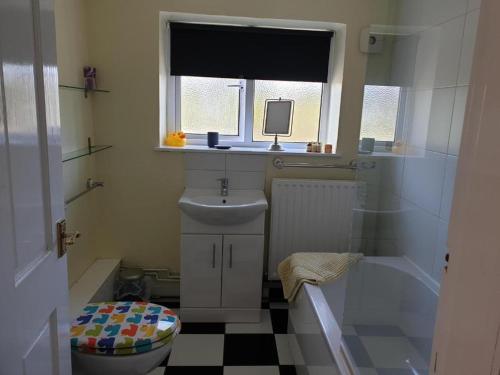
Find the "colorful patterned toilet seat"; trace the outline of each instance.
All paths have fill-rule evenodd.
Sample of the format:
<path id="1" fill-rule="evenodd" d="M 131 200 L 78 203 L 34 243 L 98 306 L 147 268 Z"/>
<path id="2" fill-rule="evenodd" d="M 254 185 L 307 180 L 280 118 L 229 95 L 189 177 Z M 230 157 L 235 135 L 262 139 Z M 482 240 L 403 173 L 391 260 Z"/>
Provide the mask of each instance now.
<path id="1" fill-rule="evenodd" d="M 92 303 L 85 306 L 79 316 L 72 322 L 71 331 L 71 344 L 72 350 L 87 353 L 107 355 L 126 355 L 142 353 L 158 348 L 171 342 L 180 330 L 181 324 L 176 314 L 167 308 L 156 304 L 141 302 L 111 302 L 107 303 Z"/>

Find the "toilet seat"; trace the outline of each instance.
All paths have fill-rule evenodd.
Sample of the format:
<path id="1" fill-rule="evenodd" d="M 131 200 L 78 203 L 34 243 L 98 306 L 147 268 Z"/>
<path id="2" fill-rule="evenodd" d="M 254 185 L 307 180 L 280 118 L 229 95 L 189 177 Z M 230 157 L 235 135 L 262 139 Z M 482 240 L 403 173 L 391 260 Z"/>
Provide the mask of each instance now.
<path id="1" fill-rule="evenodd" d="M 180 321 L 174 312 L 160 305 L 143 302 L 111 302 L 107 303 L 90 303 L 83 308 L 81 313 L 71 324 L 71 345 L 72 351 L 94 354 L 113 356 L 137 354 L 145 353 L 161 347 L 171 342 L 180 330 Z"/>

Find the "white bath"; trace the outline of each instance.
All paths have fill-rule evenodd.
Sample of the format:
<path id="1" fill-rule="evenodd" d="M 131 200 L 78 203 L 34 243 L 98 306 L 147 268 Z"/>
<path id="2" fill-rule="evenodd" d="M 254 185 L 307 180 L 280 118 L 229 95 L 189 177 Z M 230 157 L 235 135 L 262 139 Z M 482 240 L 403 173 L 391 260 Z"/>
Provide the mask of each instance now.
<path id="1" fill-rule="evenodd" d="M 320 286 L 306 285 L 301 289 L 295 302 L 290 305 L 289 314 L 289 341 L 298 374 L 307 374 L 314 375 L 329 374 L 384 375 L 393 373 L 415 375 L 423 375 L 428 373 L 439 285 L 405 257 L 365 257 L 340 280 Z"/>

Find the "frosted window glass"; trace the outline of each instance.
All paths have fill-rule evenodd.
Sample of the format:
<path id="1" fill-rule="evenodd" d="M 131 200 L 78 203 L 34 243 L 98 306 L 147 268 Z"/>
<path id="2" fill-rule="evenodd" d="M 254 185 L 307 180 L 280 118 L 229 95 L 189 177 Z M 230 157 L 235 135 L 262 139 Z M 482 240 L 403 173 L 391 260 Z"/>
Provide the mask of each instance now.
<path id="1" fill-rule="evenodd" d="M 230 85 L 239 85 L 239 79 L 233 79 L 210 78 L 200 77 L 188 77 L 184 76 L 180 77 L 181 83 L 181 130 L 186 133 L 205 134 L 209 131 L 216 131 L 223 135 L 238 135 L 239 131 L 239 87 L 227 87 Z"/>
<path id="2" fill-rule="evenodd" d="M 322 90 L 322 84 L 314 82 L 264 81 L 266 80 L 255 80 L 255 87 L 254 112 L 253 137 L 253 141 L 272 141 L 275 136 L 267 136 L 262 134 L 262 130 L 264 125 L 264 111 L 266 99 L 290 99 L 295 101 L 292 124 L 292 133 L 291 137 L 278 137 L 281 142 L 305 142 L 318 140 Z"/>
<path id="3" fill-rule="evenodd" d="M 378 141 L 386 141 L 393 142 L 395 138 L 398 111 L 400 95 L 400 87 L 388 86 L 374 86 L 366 85 L 364 91 L 364 97 L 361 128 L 361 138 L 374 138 Z"/>

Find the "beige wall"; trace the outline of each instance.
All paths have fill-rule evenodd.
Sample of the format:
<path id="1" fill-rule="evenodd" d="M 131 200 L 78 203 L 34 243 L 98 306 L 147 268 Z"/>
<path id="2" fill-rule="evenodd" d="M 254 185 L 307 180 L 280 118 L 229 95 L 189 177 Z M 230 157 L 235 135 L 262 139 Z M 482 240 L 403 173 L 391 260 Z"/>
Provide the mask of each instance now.
<path id="1" fill-rule="evenodd" d="M 60 84 L 82 86 L 82 68 L 88 61 L 87 24 L 85 15 L 84 0 L 55 0 L 56 18 L 57 46 Z M 66 217 L 69 231 L 77 230 L 81 232 L 82 236 L 76 244 L 68 251 L 69 285 L 73 284 L 97 257 L 97 249 L 95 245 L 95 229 L 94 220 L 97 214 L 95 198 L 95 194 L 88 194 L 66 207 Z M 85 147 L 87 143 L 87 137 L 93 137 L 93 123 L 92 98 L 85 99 L 82 91 L 62 89 L 59 91 L 60 97 L 62 140 L 63 153 Z M 64 186 L 66 199 L 84 189 L 87 177 L 95 177 L 95 161 L 93 157 L 84 157 L 63 164 Z"/>
<path id="2" fill-rule="evenodd" d="M 95 156 L 98 177 L 105 181 L 106 187 L 96 193 L 98 208 L 96 219 L 98 253 L 100 257 L 122 257 L 126 263 L 148 267 L 168 267 L 179 270 L 180 216 L 176 203 L 183 190 L 184 183 L 182 154 L 153 151 L 159 124 L 159 12 L 164 11 L 235 16 L 323 21 L 347 24 L 347 44 L 338 149 L 346 161 L 355 158 L 358 140 L 366 56 L 359 52 L 359 34 L 361 29 L 373 23 L 386 23 L 389 12 L 389 0 L 317 0 L 313 2 L 305 0 L 261 0 L 253 1 L 231 0 L 206 1 L 200 0 L 86 0 L 90 60 L 98 69 L 99 83 L 113 92 L 94 97 L 94 120 L 96 137 L 100 143 L 114 144 L 113 150 Z M 266 184 L 268 192 L 272 177 L 331 178 L 351 178 L 348 172 L 320 170 L 294 170 L 278 171 L 272 168 L 270 156 Z"/>

